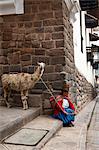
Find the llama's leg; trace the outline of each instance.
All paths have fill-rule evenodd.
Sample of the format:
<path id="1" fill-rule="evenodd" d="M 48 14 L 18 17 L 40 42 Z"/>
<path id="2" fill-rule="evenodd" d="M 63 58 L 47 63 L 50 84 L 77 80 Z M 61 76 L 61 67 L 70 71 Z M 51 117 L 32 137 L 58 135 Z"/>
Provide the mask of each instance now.
<path id="1" fill-rule="evenodd" d="M 26 93 L 24 93 L 26 96 L 26 101 L 25 106 L 27 110 L 28 108 L 28 101 L 27 103 L 28 97 L 28 90 L 24 91 Z"/>
<path id="2" fill-rule="evenodd" d="M 27 89 L 26 94 L 27 100 L 28 98 L 28 91 Z"/>
<path id="3" fill-rule="evenodd" d="M 9 90 L 4 88 L 4 97 L 7 107 L 10 108 L 12 106 L 9 104 L 9 100 L 10 92 L 8 91 Z"/>
<path id="4" fill-rule="evenodd" d="M 26 92 L 28 91 L 21 91 L 21 99 L 23 104 L 23 108 L 24 110 L 28 109 L 27 98 L 26 94 L 28 94 Z"/>

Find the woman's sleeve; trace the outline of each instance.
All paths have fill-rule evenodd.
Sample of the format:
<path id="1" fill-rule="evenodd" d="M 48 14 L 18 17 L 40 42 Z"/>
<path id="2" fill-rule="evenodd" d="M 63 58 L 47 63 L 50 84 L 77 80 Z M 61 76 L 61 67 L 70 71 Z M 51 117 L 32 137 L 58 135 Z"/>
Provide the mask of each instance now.
<path id="1" fill-rule="evenodd" d="M 55 100 L 53 96 L 52 96 L 49 98 L 50 102 L 52 108 L 55 109 L 56 105 L 56 104 Z"/>
<path id="2" fill-rule="evenodd" d="M 72 110 L 75 110 L 75 108 L 72 102 L 68 99 L 69 105 Z"/>
<path id="3" fill-rule="evenodd" d="M 56 104 L 55 100 L 53 96 L 50 97 L 50 101 L 53 108 L 57 107 L 55 108 L 58 109 L 60 112 L 60 110 L 64 112 L 64 108 L 62 106 L 63 101 L 61 97 L 60 96 L 59 94 L 56 98 L 57 103 Z"/>
<path id="4" fill-rule="evenodd" d="M 75 110 L 75 108 L 72 102 L 70 100 L 69 102 L 70 108 L 74 110 Z"/>
<path id="5" fill-rule="evenodd" d="M 49 100 L 51 101 L 49 102 L 54 101 L 55 101 L 53 96 L 51 96 Z"/>

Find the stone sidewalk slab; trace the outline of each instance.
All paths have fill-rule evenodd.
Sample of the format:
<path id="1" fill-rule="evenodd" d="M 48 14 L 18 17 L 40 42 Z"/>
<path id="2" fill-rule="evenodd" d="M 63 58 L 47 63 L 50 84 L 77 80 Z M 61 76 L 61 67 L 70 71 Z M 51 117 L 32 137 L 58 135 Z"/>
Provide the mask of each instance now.
<path id="1" fill-rule="evenodd" d="M 11 134 L 17 130 L 24 125 L 32 120 L 40 114 L 40 109 L 39 107 L 35 108 L 33 107 L 27 110 L 23 110 L 22 108 L 13 108 L 1 107 L 0 105 L 0 141 L 7 136 Z"/>
<path id="2" fill-rule="evenodd" d="M 17 132 L 13 135 L 5 140 L 4 143 L 8 144 L 21 145 L 34 146 L 38 144 L 40 140 L 42 140 L 43 137 L 47 135 L 46 134 L 49 132 L 46 130 L 41 130 L 26 128 L 25 128 L 21 129 L 21 130 Z"/>
<path id="3" fill-rule="evenodd" d="M 24 146 L 20 145 L 23 143 L 15 143 L 12 141 L 14 143 L 10 144 L 10 140 L 9 142 L 8 140 L 10 139 L 8 138 L 3 142 L 3 146 L 2 144 L 1 147 L 4 146 L 6 146 L 8 150 L 22 150 L 20 149 L 25 150 L 25 149 L 28 150 L 34 149 L 36 150 L 40 150 L 52 137 L 62 126 L 62 122 L 53 118 L 49 116 L 39 116 L 32 121 L 28 123 L 20 129 L 30 129 L 31 131 L 34 130 L 48 131 L 48 132 L 44 138 L 35 146 L 28 146 L 27 144 Z M 38 137 L 42 136 L 40 134 L 42 133 L 39 133 Z M 14 134 L 10 137 L 12 140 Z M 37 137 L 33 137 L 32 135 L 32 138 L 36 138 L 34 140 L 34 142 Z M 5 143 L 6 140 L 9 144 L 6 144 Z M 18 138 L 17 136 L 16 140 L 17 142 L 17 138 Z M 23 142 L 25 142 L 24 140 Z M 0 150 L 2 150 L 1 148 Z M 19 131 L 20 133 L 20 130 Z M 19 145 L 16 145 L 17 144 Z"/>

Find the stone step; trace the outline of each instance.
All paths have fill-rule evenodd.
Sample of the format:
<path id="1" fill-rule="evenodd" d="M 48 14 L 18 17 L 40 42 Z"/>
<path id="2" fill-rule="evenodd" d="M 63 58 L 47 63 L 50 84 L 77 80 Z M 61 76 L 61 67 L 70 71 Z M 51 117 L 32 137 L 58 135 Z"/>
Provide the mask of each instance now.
<path id="1" fill-rule="evenodd" d="M 23 110 L 21 107 L 15 108 L 14 107 L 10 108 L 5 107 L 1 106 L 0 107 L 0 141 L 4 139 L 6 137 L 10 135 L 14 132 L 21 128 L 21 127 L 29 122 L 35 118 L 40 115 L 40 107 L 32 107 L 27 110 Z"/>
<path id="2" fill-rule="evenodd" d="M 40 107 L 42 110 L 42 94 L 34 93 L 36 94 L 29 94 L 28 101 L 28 106 L 31 107 Z M 15 94 L 11 95 L 11 97 L 9 99 L 9 103 L 10 103 L 12 107 L 23 107 L 22 104 L 21 98 L 20 94 Z M 5 105 L 5 100 L 1 95 L 0 98 L 0 106 L 5 106 L 6 104 Z"/>
<path id="3" fill-rule="evenodd" d="M 29 94 L 28 101 L 29 106 L 32 107 L 37 107 L 41 106 L 42 102 L 42 94 Z M 22 103 L 20 94 L 15 94 L 14 93 L 13 98 L 12 104 L 15 106 L 22 106 Z"/>

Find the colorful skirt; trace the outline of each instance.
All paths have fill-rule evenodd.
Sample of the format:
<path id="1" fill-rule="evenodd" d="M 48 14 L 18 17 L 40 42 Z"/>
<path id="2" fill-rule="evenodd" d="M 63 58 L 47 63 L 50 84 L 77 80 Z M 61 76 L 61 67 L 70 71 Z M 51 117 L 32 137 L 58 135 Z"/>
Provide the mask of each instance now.
<path id="1" fill-rule="evenodd" d="M 53 117 L 62 121 L 63 121 L 63 124 L 69 124 L 74 121 L 75 117 L 74 114 L 71 114 L 75 111 L 69 108 L 65 108 L 65 111 L 69 114 L 65 114 L 62 112 L 58 112 L 60 113 L 56 115 L 54 114 L 51 116 Z"/>

